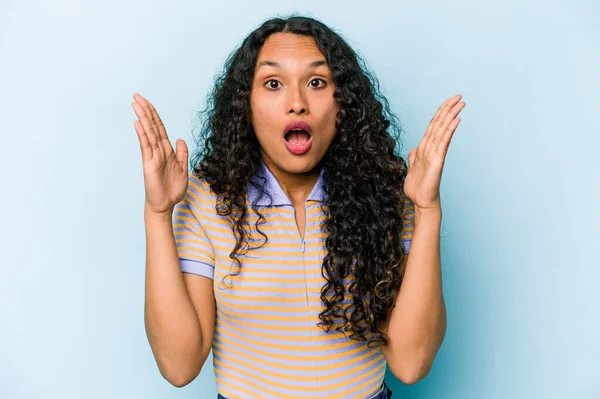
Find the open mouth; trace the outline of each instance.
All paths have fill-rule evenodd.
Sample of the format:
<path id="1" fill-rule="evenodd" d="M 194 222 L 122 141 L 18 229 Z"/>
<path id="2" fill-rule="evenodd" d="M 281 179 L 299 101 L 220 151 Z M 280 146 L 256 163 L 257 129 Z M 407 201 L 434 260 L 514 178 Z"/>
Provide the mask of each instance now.
<path id="1" fill-rule="evenodd" d="M 283 130 L 284 134 L 284 141 L 285 145 L 290 152 L 296 155 L 301 155 L 307 153 L 310 149 L 312 145 L 312 129 L 310 125 L 304 121 L 297 120 L 295 121 L 290 121 Z"/>
<path id="2" fill-rule="evenodd" d="M 306 144 L 311 138 L 311 134 L 307 131 L 303 129 L 292 129 L 285 134 L 284 139 L 289 143 L 297 146 Z"/>

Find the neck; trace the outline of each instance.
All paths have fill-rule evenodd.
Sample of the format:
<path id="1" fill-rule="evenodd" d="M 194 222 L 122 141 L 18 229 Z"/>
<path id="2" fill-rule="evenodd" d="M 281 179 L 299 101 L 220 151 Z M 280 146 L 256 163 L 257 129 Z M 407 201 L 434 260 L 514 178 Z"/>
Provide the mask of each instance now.
<path id="1" fill-rule="evenodd" d="M 310 171 L 298 173 L 290 173 L 276 166 L 271 160 L 266 157 L 263 157 L 263 161 L 265 165 L 277 180 L 282 189 L 294 207 L 299 206 L 303 206 L 316 183 L 318 179 L 320 171 L 318 168 L 314 168 Z"/>

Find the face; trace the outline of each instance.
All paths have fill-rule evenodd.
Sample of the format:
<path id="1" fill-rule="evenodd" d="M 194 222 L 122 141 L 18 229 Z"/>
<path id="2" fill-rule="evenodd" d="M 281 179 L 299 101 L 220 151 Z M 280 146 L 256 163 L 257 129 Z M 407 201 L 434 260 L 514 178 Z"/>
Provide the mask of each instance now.
<path id="1" fill-rule="evenodd" d="M 262 157 L 266 164 L 282 173 L 306 173 L 314 169 L 330 147 L 336 133 L 335 122 L 339 106 L 333 96 L 335 88 L 332 75 L 324 56 L 317 47 L 313 38 L 285 33 L 278 33 L 270 36 L 265 42 L 258 57 L 250 95 L 252 123 L 261 148 Z M 304 133 L 288 133 L 287 129 L 295 122 L 307 123 L 306 127 L 310 132 L 310 143 L 302 145 L 308 136 Z M 303 152 L 308 144 L 310 149 Z M 291 143 L 301 143 L 295 146 Z"/>

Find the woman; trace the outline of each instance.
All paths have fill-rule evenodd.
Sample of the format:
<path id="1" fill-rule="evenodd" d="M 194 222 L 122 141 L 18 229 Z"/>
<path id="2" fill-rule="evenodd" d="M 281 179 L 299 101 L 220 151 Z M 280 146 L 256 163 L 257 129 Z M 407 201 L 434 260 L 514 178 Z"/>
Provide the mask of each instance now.
<path id="1" fill-rule="evenodd" d="M 358 57 L 339 35 L 317 20 L 301 17 L 270 19 L 249 35 L 227 61 L 223 75 L 217 80 L 192 164 L 194 171 L 188 175 L 188 150 L 184 140 L 177 140 L 175 153 L 155 108 L 139 94 L 134 94 L 135 126 L 141 145 L 146 193 L 145 214 L 147 245 L 145 319 L 148 338 L 161 374 L 175 386 L 185 386 L 198 375 L 212 347 L 219 398 L 390 398 L 391 392 L 384 382 L 385 364 L 403 383 L 412 384 L 427 375 L 445 334 L 446 316 L 441 281 L 439 237 L 442 216 L 439 189 L 443 164 L 451 138 L 460 120 L 457 116 L 465 104 L 459 94 L 445 101 L 435 113 L 419 146 L 408 154 L 410 167 L 394 152 L 399 133 L 385 99 L 378 93 L 376 80 L 363 69 Z"/>

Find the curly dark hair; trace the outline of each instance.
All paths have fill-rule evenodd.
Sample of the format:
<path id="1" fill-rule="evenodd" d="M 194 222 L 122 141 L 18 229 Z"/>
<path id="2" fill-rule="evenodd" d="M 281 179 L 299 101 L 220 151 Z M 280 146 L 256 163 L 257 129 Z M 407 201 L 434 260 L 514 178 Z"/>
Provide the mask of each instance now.
<path id="1" fill-rule="evenodd" d="M 247 215 L 246 202 L 247 187 L 261 162 L 260 147 L 251 122 L 250 95 L 257 56 L 269 35 L 282 32 L 312 37 L 326 59 L 335 83 L 334 97 L 341 106 L 336 120 L 337 135 L 319 165 L 324 167 L 323 180 L 327 198 L 322 207 L 325 216 L 321 226 L 327 237 L 325 241 L 327 252 L 322 265 L 322 274 L 326 281 L 320 292 L 324 308 L 319 315 L 319 326 L 328 332 L 332 328 L 342 331 L 353 339 L 386 344 L 388 338 L 381 330 L 392 309 L 404 275 L 406 255 L 401 240 L 403 228 L 403 183 L 408 168 L 405 160 L 394 153 L 401 131 L 399 121 L 390 111 L 388 102 L 380 92 L 378 80 L 367 69 L 364 62 L 339 34 L 315 19 L 299 16 L 269 19 L 248 35 L 226 61 L 223 71 L 216 79 L 214 88 L 208 97 L 207 106 L 200 114 L 204 116 L 197 142 L 199 150 L 193 155 L 191 162 L 196 175 L 205 179 L 217 197 L 216 212 L 230 219 L 237 242 L 229 257 L 237 263 L 237 271 L 230 275 L 238 275 L 242 266 L 240 255 L 252 249 L 244 223 Z M 252 209 L 259 216 L 255 226 L 267 243 L 267 236 L 258 229 L 265 219 L 253 204 Z"/>

